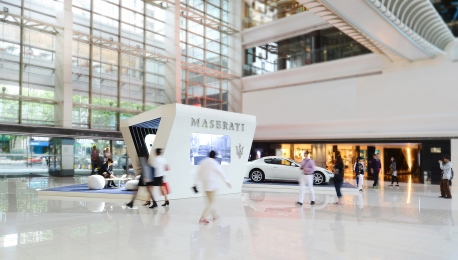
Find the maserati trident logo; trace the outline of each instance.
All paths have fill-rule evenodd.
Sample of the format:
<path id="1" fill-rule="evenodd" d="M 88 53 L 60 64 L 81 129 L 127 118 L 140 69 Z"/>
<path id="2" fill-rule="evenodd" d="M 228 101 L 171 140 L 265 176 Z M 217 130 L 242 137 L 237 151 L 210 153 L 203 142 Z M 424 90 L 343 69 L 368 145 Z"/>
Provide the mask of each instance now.
<path id="1" fill-rule="evenodd" d="M 244 148 L 239 142 L 239 145 L 234 147 L 236 148 L 236 154 L 238 155 L 239 159 L 240 159 L 243 154 L 243 150 Z"/>

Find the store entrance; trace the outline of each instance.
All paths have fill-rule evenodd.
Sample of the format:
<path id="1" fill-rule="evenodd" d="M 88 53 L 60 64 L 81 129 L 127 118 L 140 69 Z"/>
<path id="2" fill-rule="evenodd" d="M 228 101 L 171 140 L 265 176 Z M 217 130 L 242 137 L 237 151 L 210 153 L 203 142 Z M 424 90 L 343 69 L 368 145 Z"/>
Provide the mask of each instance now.
<path id="1" fill-rule="evenodd" d="M 366 179 L 372 180 L 373 176 L 368 168 L 369 162 L 375 153 L 379 154 L 379 158 L 383 167 L 379 175 L 380 180 L 391 181 L 391 176 L 389 172 L 392 157 L 396 161 L 397 175 L 400 182 L 420 183 L 420 155 L 421 147 L 420 143 L 366 143 L 334 144 L 330 143 L 326 144 L 308 144 L 300 143 L 292 144 L 284 143 L 280 144 L 276 143 L 254 143 L 251 151 L 253 159 L 268 156 L 278 156 L 292 159 L 299 162 L 303 159 L 304 151 L 308 150 L 315 161 L 317 166 L 325 168 L 332 172 L 336 157 L 339 153 L 344 161 L 345 169 L 345 179 L 350 181 L 356 177 L 353 171 L 354 165 L 358 157 L 362 157 L 365 163 Z"/>

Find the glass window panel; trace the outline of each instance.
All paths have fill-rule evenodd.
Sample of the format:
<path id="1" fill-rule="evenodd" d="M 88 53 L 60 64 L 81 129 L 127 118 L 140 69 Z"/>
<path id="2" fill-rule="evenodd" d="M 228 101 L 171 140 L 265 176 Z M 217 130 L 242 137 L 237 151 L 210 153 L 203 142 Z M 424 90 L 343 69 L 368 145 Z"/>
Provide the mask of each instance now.
<path id="1" fill-rule="evenodd" d="M 0 46 L 3 48 L 0 48 L 0 57 L 2 60 L 2 61 L 6 62 L 10 61 L 19 62 L 20 58 L 20 45 L 2 41 L 0 41 Z"/>
<path id="2" fill-rule="evenodd" d="M 24 81 L 22 85 L 22 95 L 26 96 L 44 98 L 50 99 L 54 99 L 54 90 L 53 86 L 44 86 L 31 83 Z"/>
<path id="3" fill-rule="evenodd" d="M 78 128 L 88 128 L 89 109 L 85 108 L 75 108 L 75 106 L 72 110 L 72 126 Z"/>
<path id="4" fill-rule="evenodd" d="M 48 125 L 54 125 L 54 105 L 52 104 L 35 103 L 29 102 L 22 102 L 22 120 L 24 124 Z"/>
<path id="5" fill-rule="evenodd" d="M 119 7 L 114 4 L 101 0 L 93 0 L 94 10 L 96 12 L 102 15 L 106 16 L 119 20 Z"/>
<path id="6" fill-rule="evenodd" d="M 119 107 L 126 109 L 139 110 L 141 111 L 143 107 L 142 103 L 143 103 L 142 99 L 133 99 L 122 97 L 121 100 L 121 106 Z"/>
<path id="7" fill-rule="evenodd" d="M 0 122 L 9 123 L 18 123 L 19 121 L 19 101 L 14 100 L 0 99 Z"/>
<path id="8" fill-rule="evenodd" d="M 37 67 L 31 66 L 26 64 L 24 67 L 23 74 L 23 80 L 24 82 L 35 83 L 40 85 L 44 85 L 53 86 L 54 84 L 54 70 L 52 69 L 46 69 L 42 67 Z M 48 97 L 42 96 L 44 98 L 53 98 L 53 94 L 52 92 L 52 97 Z M 24 86 L 26 84 L 23 84 L 23 88 Z"/>
<path id="9" fill-rule="evenodd" d="M 125 83 L 122 83 L 121 86 L 121 97 L 125 99 L 127 98 L 136 100 L 141 101 L 143 100 L 143 88 L 141 85 L 137 85 Z"/>
<path id="10" fill-rule="evenodd" d="M 142 28 L 144 27 L 144 18 L 143 14 L 139 13 L 123 8 L 122 9 L 122 14 L 121 12 L 122 17 L 122 21 L 136 26 Z"/>
<path id="11" fill-rule="evenodd" d="M 163 9 L 152 5 L 147 4 L 146 6 L 147 8 L 147 16 L 152 17 L 153 17 L 158 20 L 163 21 L 165 21 L 165 14 L 166 10 Z"/>
<path id="12" fill-rule="evenodd" d="M 164 41 L 165 41 L 165 37 L 161 35 L 148 31 L 146 31 L 146 43 L 152 45 L 162 48 L 166 47 L 165 46 Z"/>
<path id="13" fill-rule="evenodd" d="M 10 81 L 19 81 L 19 70 L 20 68 L 19 63 L 9 61 L 2 58 L 2 60 L 0 60 L 0 79 Z M 0 58 L 4 55 L 0 54 Z"/>
<path id="14" fill-rule="evenodd" d="M 118 52 L 116 51 L 106 49 L 102 48 L 98 48 L 94 47 L 93 50 L 93 59 L 98 61 L 102 61 L 106 63 L 117 64 L 118 62 Z"/>
<path id="15" fill-rule="evenodd" d="M 188 56 L 193 58 L 203 60 L 204 58 L 204 50 L 200 48 L 191 46 L 188 46 L 187 52 Z"/>
<path id="16" fill-rule="evenodd" d="M 19 82 L 14 81 L 10 81 L 2 79 L 0 79 L 0 84 L 2 87 L 2 91 L 3 93 L 3 88 L 5 88 L 5 93 L 7 94 L 18 95 L 19 93 Z"/>
<path id="17" fill-rule="evenodd" d="M 72 84 L 74 92 L 77 91 L 81 93 L 88 93 L 89 91 L 89 80 L 88 76 L 78 74 L 74 73 L 72 79 Z M 87 99 L 80 99 L 73 102 L 85 103 L 89 103 L 89 100 Z"/>
<path id="18" fill-rule="evenodd" d="M 24 7 L 33 9 L 34 11 L 43 13 L 55 16 L 56 6 L 57 5 L 61 4 L 54 1 L 46 0 L 24 0 Z"/>
<path id="19" fill-rule="evenodd" d="M 109 40 L 111 40 L 111 39 L 115 42 L 117 42 L 119 38 L 117 33 L 115 34 L 110 33 L 101 31 L 96 29 L 93 29 L 93 35 L 99 37 Z"/>
<path id="20" fill-rule="evenodd" d="M 188 29 L 189 31 L 199 35 L 203 35 L 204 31 L 204 26 L 201 24 L 196 23 L 190 20 L 188 20 Z"/>
<path id="21" fill-rule="evenodd" d="M 206 30 L 206 37 L 213 40 L 218 41 L 220 41 L 221 33 L 218 31 L 212 29 L 212 28 L 207 27 L 205 28 Z"/>
<path id="22" fill-rule="evenodd" d="M 50 34 L 44 33 L 37 31 L 26 29 L 24 29 L 24 41 L 27 45 L 44 49 L 53 50 L 54 50 L 54 36 Z"/>
<path id="23" fill-rule="evenodd" d="M 72 0 L 72 4 L 75 6 L 77 6 L 84 9 L 89 10 L 91 9 L 91 0 Z"/>
<path id="24" fill-rule="evenodd" d="M 21 1 L 19 0 L 15 0 L 11 1 L 7 1 L 11 4 L 8 4 L 4 2 L 2 4 L 2 8 L 5 7 L 9 9 L 8 12 L 14 14 L 20 15 L 21 14 L 21 10 L 20 5 L 21 7 Z M 10 17 L 6 20 L 13 21 L 14 21 L 14 19 Z"/>
<path id="25" fill-rule="evenodd" d="M 116 112 L 104 111 L 96 110 L 92 110 L 92 128 L 97 129 L 116 130 L 117 126 L 117 117 Z"/>
<path id="26" fill-rule="evenodd" d="M 221 44 L 218 42 L 213 41 L 209 40 L 207 40 L 206 43 L 206 49 L 217 53 L 220 54 L 221 52 L 220 47 L 221 49 Z"/>
<path id="27" fill-rule="evenodd" d="M 192 45 L 193 45 L 204 48 L 203 47 L 204 39 L 203 37 L 192 33 L 188 33 L 188 40 L 187 42 Z"/>
<path id="28" fill-rule="evenodd" d="M 154 19 L 148 18 L 147 17 L 146 29 L 147 29 L 156 33 L 163 35 L 165 34 L 165 26 L 164 22 L 159 21 Z"/>
<path id="29" fill-rule="evenodd" d="M 89 58 L 89 45 L 87 45 L 87 44 L 74 41 L 73 40 L 72 47 L 72 54 L 73 56 L 77 56 L 83 58 Z"/>
<path id="30" fill-rule="evenodd" d="M 189 0 L 188 3 L 190 7 L 191 5 L 191 7 L 201 11 L 205 10 L 204 9 L 204 0 Z"/>
<path id="31" fill-rule="evenodd" d="M 122 42 L 129 43 L 130 40 L 124 39 L 124 38 L 128 38 L 135 41 L 142 42 L 143 42 L 144 35 L 143 32 L 144 30 L 140 28 L 128 24 L 122 23 L 121 22 L 121 26 L 122 30 L 121 33 L 123 38 Z"/>
<path id="32" fill-rule="evenodd" d="M 220 99 L 219 94 L 220 96 L 220 89 L 212 88 L 207 86 L 206 93 L 207 97 L 210 97 L 214 99 L 218 99 L 218 100 Z"/>
<path id="33" fill-rule="evenodd" d="M 36 10 L 32 11 L 25 9 L 24 12 L 24 16 L 30 18 L 44 22 L 52 24 L 56 24 L 56 20 L 55 18 L 54 11 L 52 16 L 35 12 L 35 11 Z M 54 30 L 49 30 L 49 32 L 52 32 Z"/>
<path id="34" fill-rule="evenodd" d="M 96 14 L 93 14 L 93 27 L 96 29 L 108 32 L 114 34 L 118 34 L 119 29 L 119 21 L 118 21 L 114 19 Z"/>
<path id="35" fill-rule="evenodd" d="M 20 27 L 18 26 L 5 23 L 0 23 L 0 40 L 11 43 L 20 43 Z M 2 51 L 5 47 L 6 49 L 5 43 L 1 44 L 0 42 L 0 51 Z"/>
<path id="36" fill-rule="evenodd" d="M 207 5 L 207 15 L 211 16 L 211 18 L 216 19 L 218 19 L 219 20 L 221 16 L 221 9 L 212 5 L 208 4 L 210 5 Z"/>
<path id="37" fill-rule="evenodd" d="M 221 101 L 210 98 L 207 98 L 206 101 L 206 108 L 216 109 L 219 110 L 221 106 Z"/>
<path id="38" fill-rule="evenodd" d="M 142 13 L 144 12 L 144 8 L 145 2 L 141 0 L 129 0 L 127 1 L 122 1 L 122 6 L 136 11 Z"/>
<path id="39" fill-rule="evenodd" d="M 221 0 L 208 0 L 207 3 L 212 5 L 216 7 L 221 7 Z"/>
<path id="40" fill-rule="evenodd" d="M 78 31 L 83 33 L 90 34 L 90 28 L 88 27 L 77 25 L 75 22 L 73 25 L 73 29 L 74 31 Z"/>

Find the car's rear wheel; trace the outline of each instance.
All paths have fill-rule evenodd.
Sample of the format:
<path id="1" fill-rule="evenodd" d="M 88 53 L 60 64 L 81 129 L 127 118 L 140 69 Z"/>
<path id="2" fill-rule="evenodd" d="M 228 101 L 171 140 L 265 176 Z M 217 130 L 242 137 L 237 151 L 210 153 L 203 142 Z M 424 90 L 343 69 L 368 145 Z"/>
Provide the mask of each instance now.
<path id="1" fill-rule="evenodd" d="M 262 182 L 264 180 L 265 176 L 263 171 L 259 169 L 253 169 L 250 173 L 250 179 L 254 182 Z"/>
<path id="2" fill-rule="evenodd" d="M 324 183 L 325 183 L 325 177 L 323 173 L 319 172 L 315 172 L 314 175 L 314 185 L 320 185 Z"/>

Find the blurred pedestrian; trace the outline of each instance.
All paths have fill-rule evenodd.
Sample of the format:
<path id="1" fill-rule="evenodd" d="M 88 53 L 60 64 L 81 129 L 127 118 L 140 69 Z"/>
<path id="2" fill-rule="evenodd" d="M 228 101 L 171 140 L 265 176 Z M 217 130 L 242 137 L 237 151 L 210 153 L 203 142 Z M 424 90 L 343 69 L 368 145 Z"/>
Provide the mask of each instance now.
<path id="1" fill-rule="evenodd" d="M 344 175 L 344 164 L 342 159 L 340 155 L 339 154 L 336 158 L 336 163 L 334 166 L 334 184 L 338 200 L 338 201 L 333 204 L 343 205 L 342 200 L 341 188 L 343 183 Z"/>
<path id="2" fill-rule="evenodd" d="M 379 183 L 379 173 L 381 168 L 381 164 L 377 153 L 374 153 L 373 158 L 372 157 L 370 168 L 371 166 L 371 173 L 373 174 L 374 178 L 373 188 L 376 189 L 380 188 L 379 187 L 378 181 Z"/>
<path id="3" fill-rule="evenodd" d="M 358 157 L 358 159 L 356 167 L 356 171 L 358 182 L 358 187 L 359 191 L 363 192 L 362 188 L 364 179 L 364 171 L 365 173 L 364 166 L 364 162 L 362 157 Z"/>
<path id="4" fill-rule="evenodd" d="M 151 199 L 152 199 L 153 175 L 153 171 L 152 167 L 148 165 L 148 161 L 149 153 L 147 152 L 145 147 L 140 147 L 139 149 L 140 151 L 139 160 L 142 167 L 142 170 L 138 184 L 138 188 L 142 187 L 146 187 L 148 190 L 148 198 L 145 203 L 144 206 L 148 206 L 152 203 Z M 138 189 L 134 194 L 131 201 L 126 206 L 132 209 L 133 205 L 138 193 Z"/>
<path id="5" fill-rule="evenodd" d="M 307 149 L 304 153 L 304 158 L 301 163 L 300 168 L 302 171 L 302 173 L 299 177 L 299 183 L 301 190 L 298 202 L 295 204 L 299 205 L 303 205 L 303 202 L 305 194 L 306 186 L 308 186 L 310 190 L 309 198 L 311 202 L 311 206 L 315 204 L 315 195 L 313 187 L 314 177 L 315 167 L 315 163 L 313 159 L 309 158 L 309 153 Z"/>
<path id="6" fill-rule="evenodd" d="M 158 147 L 155 151 L 156 156 L 155 157 L 152 161 L 152 166 L 154 169 L 154 173 L 153 186 L 161 187 L 160 188 L 160 190 L 165 200 L 164 204 L 161 206 L 169 206 L 169 200 L 168 200 L 166 187 L 164 185 L 164 177 L 169 169 L 169 167 L 166 160 L 162 154 L 162 149 Z M 154 203 L 149 208 L 153 208 L 157 207 L 157 203 L 154 199 L 153 192 L 151 192 L 152 199 L 152 203 Z"/>
<path id="7" fill-rule="evenodd" d="M 397 175 L 396 165 L 396 161 L 394 157 L 391 157 L 390 172 L 392 177 L 391 182 L 392 183 L 388 186 L 393 186 L 395 180 L 397 182 L 396 186 L 399 186 L 399 181 Z"/>
<path id="8" fill-rule="evenodd" d="M 231 189 L 231 185 L 220 164 L 215 158 L 216 156 L 216 152 L 211 150 L 208 157 L 199 162 L 199 167 L 196 173 L 194 186 L 193 189 L 197 193 L 198 184 L 201 184 L 201 187 L 205 194 L 207 198 L 207 204 L 202 213 L 201 217 L 199 221 L 200 224 L 207 224 L 210 222 L 205 218 L 211 213 L 213 217 L 213 220 L 217 220 L 219 217 L 214 209 L 215 198 L 218 187 L 217 177 L 223 179 L 227 186 Z"/>

